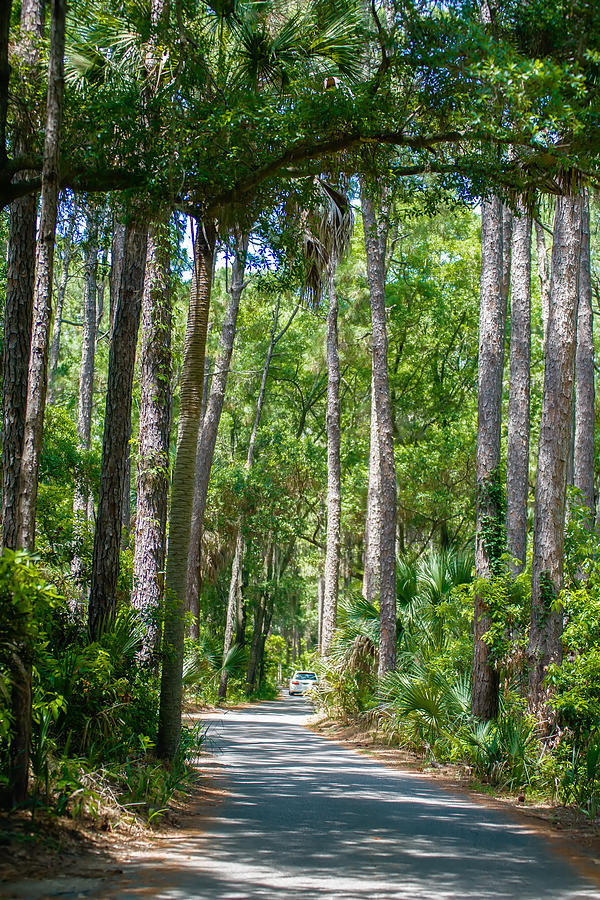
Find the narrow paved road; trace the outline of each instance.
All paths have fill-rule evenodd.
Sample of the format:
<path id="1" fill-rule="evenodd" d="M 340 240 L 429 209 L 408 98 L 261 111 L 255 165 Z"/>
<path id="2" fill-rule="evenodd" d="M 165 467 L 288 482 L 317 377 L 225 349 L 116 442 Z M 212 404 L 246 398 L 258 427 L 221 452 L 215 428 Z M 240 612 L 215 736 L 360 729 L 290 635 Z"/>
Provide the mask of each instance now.
<path id="1" fill-rule="evenodd" d="M 210 716 L 209 739 L 215 755 L 214 776 L 229 795 L 216 807 L 200 833 L 186 833 L 137 858 L 132 859 L 121 877 L 72 892 L 48 895 L 126 900 L 143 897 L 170 900 L 251 900 L 281 898 L 288 900 L 417 900 L 451 898 L 501 898 L 521 900 L 600 898 L 600 889 L 585 877 L 546 840 L 532 833 L 501 810 L 490 809 L 442 789 L 421 777 L 391 770 L 306 730 L 302 725 L 310 711 L 302 700 L 287 699 L 242 710 L 220 712 Z"/>
<path id="2" fill-rule="evenodd" d="M 600 898 L 600 893 L 546 843 L 500 811 L 484 807 L 442 790 L 423 778 L 393 771 L 302 728 L 310 709 L 301 699 L 289 699 L 211 716 L 209 739 L 217 758 L 215 767 L 230 793 L 202 836 L 180 842 L 176 856 L 163 865 L 155 858 L 135 863 L 133 873 L 103 896 L 125 900 L 146 896 L 176 900 L 254 900 L 280 897 L 289 900 L 369 900 L 449 898 L 510 898 L 516 900 Z"/>

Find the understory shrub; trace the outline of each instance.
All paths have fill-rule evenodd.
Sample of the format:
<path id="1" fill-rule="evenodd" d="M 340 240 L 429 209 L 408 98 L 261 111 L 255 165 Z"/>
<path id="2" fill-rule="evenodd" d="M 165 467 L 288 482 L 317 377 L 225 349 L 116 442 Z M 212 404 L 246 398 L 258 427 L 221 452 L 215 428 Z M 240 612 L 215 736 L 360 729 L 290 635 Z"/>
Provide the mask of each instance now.
<path id="1" fill-rule="evenodd" d="M 6 550 L 0 558 L 0 785 L 8 779 L 8 753 L 11 737 L 11 697 L 12 675 L 15 665 L 26 664 L 32 669 L 31 806 L 43 805 L 62 813 L 91 812 L 112 805 L 140 811 L 145 818 L 154 817 L 189 777 L 188 761 L 203 738 L 197 731 L 185 731 L 178 757 L 167 765 L 157 761 L 152 754 L 156 739 L 159 682 L 156 673 L 140 661 L 142 626 L 136 613 L 125 605 L 119 609 L 113 625 L 91 643 L 80 619 L 40 571 L 36 559 L 25 553 Z"/>

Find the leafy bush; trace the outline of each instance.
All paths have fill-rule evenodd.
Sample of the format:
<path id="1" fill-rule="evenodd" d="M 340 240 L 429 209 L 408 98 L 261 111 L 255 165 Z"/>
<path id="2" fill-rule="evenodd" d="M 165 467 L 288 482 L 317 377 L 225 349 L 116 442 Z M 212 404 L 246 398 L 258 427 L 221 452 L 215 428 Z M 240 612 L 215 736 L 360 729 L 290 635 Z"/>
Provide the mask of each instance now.
<path id="1" fill-rule="evenodd" d="M 143 628 L 135 612 L 127 607 L 120 608 L 113 625 L 92 643 L 65 601 L 43 577 L 34 558 L 25 553 L 6 550 L 0 558 L 0 784 L 8 779 L 8 754 L 11 737 L 10 705 L 13 670 L 17 661 L 32 668 L 32 713 L 31 770 L 33 777 L 32 804 L 51 804 L 58 812 L 93 813 L 108 804 L 142 809 L 152 819 L 189 776 L 187 761 L 203 736 L 185 731 L 179 755 L 167 766 L 151 757 L 157 734 L 158 677 L 138 660 Z"/>

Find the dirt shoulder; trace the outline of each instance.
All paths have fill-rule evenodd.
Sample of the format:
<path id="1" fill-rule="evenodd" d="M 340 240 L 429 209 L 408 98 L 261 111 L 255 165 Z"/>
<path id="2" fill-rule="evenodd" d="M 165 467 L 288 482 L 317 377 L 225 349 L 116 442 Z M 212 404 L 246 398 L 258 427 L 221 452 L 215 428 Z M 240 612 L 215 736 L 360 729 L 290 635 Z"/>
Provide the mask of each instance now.
<path id="1" fill-rule="evenodd" d="M 176 795 L 165 812 L 148 826 L 136 816 L 111 803 L 109 798 L 96 804 L 94 808 L 75 818 L 58 816 L 38 809 L 33 818 L 29 809 L 0 815 L 0 898 L 3 884 L 26 878 L 40 880 L 61 876 L 75 876 L 86 879 L 101 878 L 118 873 L 133 855 L 177 839 L 183 830 L 201 830 L 227 794 L 221 780 L 216 780 L 211 771 L 212 755 L 207 751 L 198 756 L 194 766 L 195 772 L 186 791 Z M 213 708 L 187 704 L 183 719 L 192 724 Z"/>
<path id="2" fill-rule="evenodd" d="M 151 826 L 146 826 L 132 816 L 117 815 L 109 809 L 99 809 L 95 815 L 86 814 L 79 818 L 59 817 L 41 812 L 37 812 L 33 820 L 30 811 L 21 811 L 7 815 L 0 815 L 0 897 L 2 884 L 24 878 L 43 879 L 49 877 L 72 875 L 85 878 L 103 877 L 119 872 L 132 855 L 178 838 L 183 830 L 200 830 L 226 795 L 221 784 L 205 771 L 202 756 L 198 762 L 197 776 L 193 781 L 188 792 L 177 797 L 170 805 L 166 813 Z"/>
<path id="3" fill-rule="evenodd" d="M 388 766 L 430 779 L 443 789 L 465 794 L 474 802 L 506 811 L 522 826 L 539 833 L 554 843 L 556 851 L 567 857 L 600 885 L 600 820 L 591 820 L 581 810 L 546 802 L 534 802 L 522 795 L 497 792 L 476 782 L 467 766 L 451 765 L 429 765 L 425 759 L 404 749 L 389 745 L 378 732 L 355 723 L 346 723 L 315 716 L 307 724 L 308 728 L 342 745 L 379 761 Z"/>

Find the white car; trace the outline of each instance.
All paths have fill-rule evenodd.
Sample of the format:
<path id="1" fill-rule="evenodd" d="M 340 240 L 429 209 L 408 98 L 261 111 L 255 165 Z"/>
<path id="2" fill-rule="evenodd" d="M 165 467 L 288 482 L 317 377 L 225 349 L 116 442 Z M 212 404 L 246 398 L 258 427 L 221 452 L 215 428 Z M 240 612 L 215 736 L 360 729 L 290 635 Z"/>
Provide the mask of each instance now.
<path id="1" fill-rule="evenodd" d="M 290 680 L 289 685 L 289 694 L 291 695 L 304 693 L 311 688 L 315 687 L 318 683 L 318 679 L 316 673 L 312 672 L 308 672 L 296 671 Z"/>

